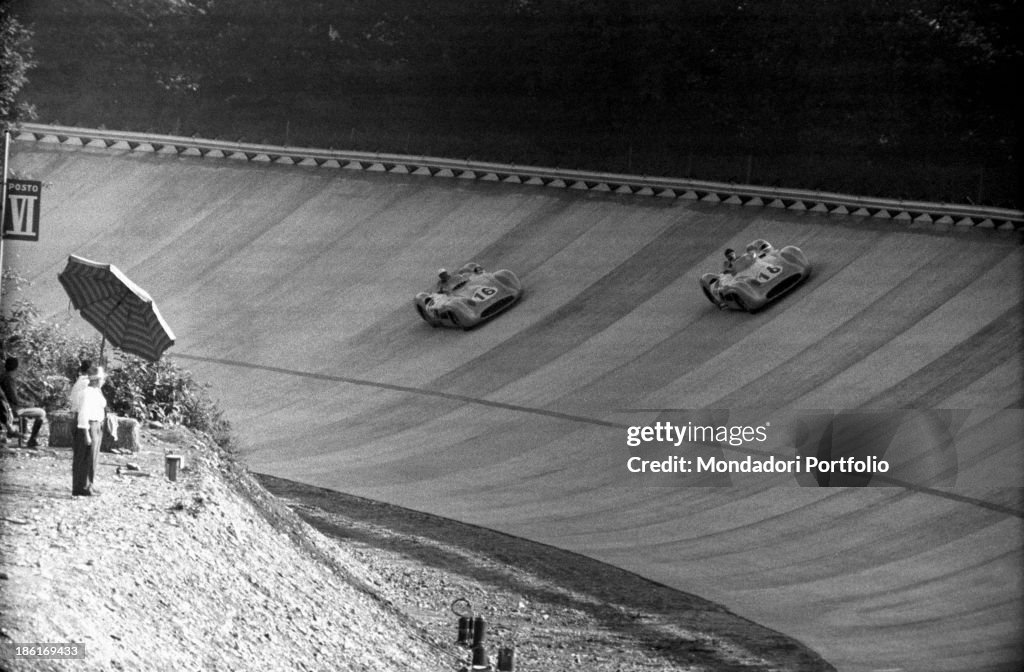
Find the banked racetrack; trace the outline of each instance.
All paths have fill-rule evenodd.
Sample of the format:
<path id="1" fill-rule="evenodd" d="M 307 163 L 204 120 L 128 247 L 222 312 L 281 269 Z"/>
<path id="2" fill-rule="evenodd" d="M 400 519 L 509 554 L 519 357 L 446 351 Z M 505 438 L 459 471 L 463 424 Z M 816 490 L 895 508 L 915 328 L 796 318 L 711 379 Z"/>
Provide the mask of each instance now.
<path id="1" fill-rule="evenodd" d="M 66 317 L 69 305 L 55 278 L 71 253 L 116 264 L 154 296 L 179 339 L 171 354 L 214 388 L 245 443 L 247 463 L 256 471 L 446 516 L 570 549 L 724 604 L 731 610 L 805 642 L 842 671 L 1019 670 L 1022 605 L 1022 251 L 1018 234 L 774 209 L 383 172 L 288 166 L 21 140 L 14 143 L 13 166 L 20 176 L 45 181 L 40 242 L 7 241 L 6 261 L 31 281 L 30 296 L 47 314 Z M 771 427 L 758 455 L 790 455 L 817 425 L 800 420 L 806 411 L 873 411 L 899 419 L 910 465 L 867 488 L 820 488 L 792 474 L 631 475 L 626 459 L 647 449 L 627 446 L 627 427 L 693 421 Z M 810 280 L 778 304 L 754 315 L 717 311 L 699 292 L 698 276 L 719 267 L 722 251 L 759 237 L 803 248 L 816 266 Z M 527 289 L 522 303 L 487 325 L 468 332 L 432 329 L 416 316 L 411 297 L 433 283 L 435 271 L 469 261 L 516 271 Z M 683 444 L 673 449 L 742 459 L 748 448 Z M 932 415 L 893 409 L 950 409 Z"/>

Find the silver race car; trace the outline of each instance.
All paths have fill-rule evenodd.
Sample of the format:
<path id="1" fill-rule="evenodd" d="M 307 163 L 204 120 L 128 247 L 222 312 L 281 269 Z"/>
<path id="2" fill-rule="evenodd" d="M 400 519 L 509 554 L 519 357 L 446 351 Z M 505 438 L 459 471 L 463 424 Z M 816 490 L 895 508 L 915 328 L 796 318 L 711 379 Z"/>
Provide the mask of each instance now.
<path id="1" fill-rule="evenodd" d="M 436 288 L 431 292 L 421 292 L 415 296 L 416 309 L 422 319 L 434 327 L 447 327 L 469 329 L 496 316 L 514 304 L 522 295 L 522 286 L 517 276 L 510 270 L 486 271 L 478 264 L 470 262 L 453 274 L 441 268 Z"/>
<path id="2" fill-rule="evenodd" d="M 705 273 L 700 280 L 701 287 L 708 300 L 721 309 L 733 309 L 754 312 L 763 308 L 794 288 L 810 276 L 811 266 L 803 252 L 798 247 L 790 246 L 777 249 L 763 239 L 758 239 L 748 245 L 744 254 L 738 256 L 730 248 L 725 253 L 726 259 L 722 273 Z"/>

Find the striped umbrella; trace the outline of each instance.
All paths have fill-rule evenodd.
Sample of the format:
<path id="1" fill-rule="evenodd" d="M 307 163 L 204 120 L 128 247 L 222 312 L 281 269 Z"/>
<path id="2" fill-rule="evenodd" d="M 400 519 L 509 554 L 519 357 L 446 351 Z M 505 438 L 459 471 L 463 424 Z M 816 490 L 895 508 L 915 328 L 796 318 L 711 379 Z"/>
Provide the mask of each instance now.
<path id="1" fill-rule="evenodd" d="M 153 362 L 157 361 L 165 350 L 174 344 L 175 337 L 150 296 L 140 287 L 130 280 L 114 265 L 95 262 L 70 254 L 66 268 L 57 276 L 75 309 L 80 311 L 81 316 L 102 334 L 104 341 L 109 340 L 115 347 Z M 101 344 L 101 360 L 103 348 Z"/>

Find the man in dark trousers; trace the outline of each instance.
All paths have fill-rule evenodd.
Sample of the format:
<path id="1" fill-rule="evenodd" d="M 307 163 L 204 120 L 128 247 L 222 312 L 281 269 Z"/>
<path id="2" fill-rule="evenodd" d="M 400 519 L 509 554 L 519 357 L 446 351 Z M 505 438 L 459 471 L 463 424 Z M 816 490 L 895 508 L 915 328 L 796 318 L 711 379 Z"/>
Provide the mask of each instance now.
<path id="1" fill-rule="evenodd" d="M 12 408 L 15 417 L 25 417 L 33 419 L 33 423 L 27 447 L 33 448 L 38 446 L 37 436 L 46 417 L 45 411 L 41 408 L 30 406 L 20 395 L 18 389 L 19 385 L 16 373 L 19 367 L 19 360 L 15 357 L 7 357 L 4 366 L 5 371 L 0 377 L 0 388 Z"/>
<path id="2" fill-rule="evenodd" d="M 105 380 L 105 372 L 102 367 L 92 366 L 89 371 L 89 384 L 82 392 L 77 401 L 76 429 L 73 438 L 73 477 L 72 492 L 73 496 L 94 496 L 100 494 L 93 486 L 97 461 L 102 441 L 102 428 L 105 415 L 106 401 L 101 390 Z"/>

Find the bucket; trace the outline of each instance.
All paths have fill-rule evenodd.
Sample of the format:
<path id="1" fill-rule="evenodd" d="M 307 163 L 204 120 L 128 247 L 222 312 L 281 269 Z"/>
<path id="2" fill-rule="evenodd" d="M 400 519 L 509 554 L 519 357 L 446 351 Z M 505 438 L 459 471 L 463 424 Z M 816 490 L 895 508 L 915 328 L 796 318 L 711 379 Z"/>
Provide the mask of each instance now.
<path id="1" fill-rule="evenodd" d="M 498 650 L 498 655 L 497 670 L 500 672 L 513 672 L 515 668 L 515 650 L 511 647 L 503 647 Z"/>
<path id="2" fill-rule="evenodd" d="M 165 458 L 165 463 L 166 477 L 171 481 L 176 481 L 178 477 L 178 473 L 181 467 L 182 457 L 179 455 L 167 455 Z"/>
<path id="3" fill-rule="evenodd" d="M 472 657 L 471 670 L 485 670 L 489 671 L 491 669 L 486 651 L 482 644 L 477 644 L 472 647 Z"/>
<path id="4" fill-rule="evenodd" d="M 473 634 L 473 618 L 468 616 L 460 616 L 458 623 L 458 635 L 457 644 L 468 647 L 472 644 Z"/>

